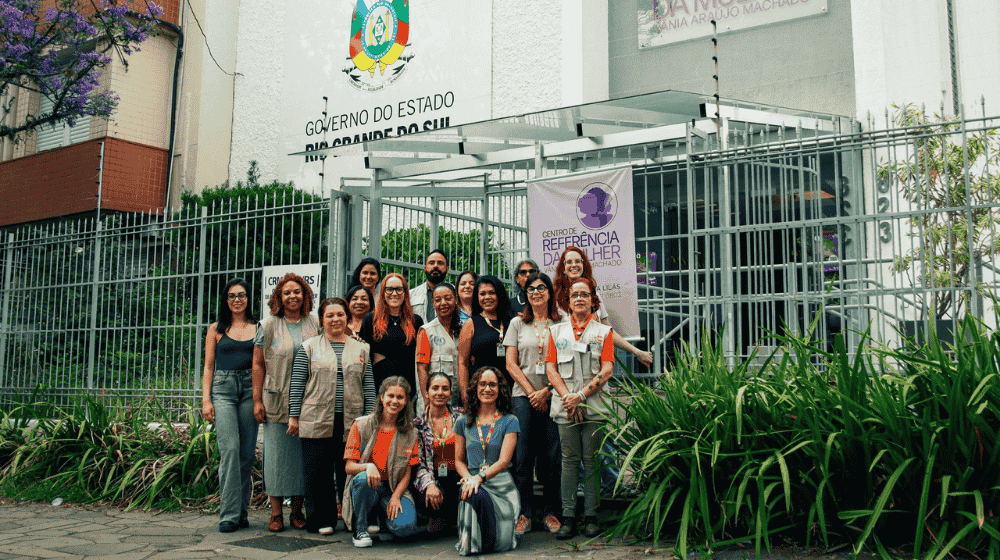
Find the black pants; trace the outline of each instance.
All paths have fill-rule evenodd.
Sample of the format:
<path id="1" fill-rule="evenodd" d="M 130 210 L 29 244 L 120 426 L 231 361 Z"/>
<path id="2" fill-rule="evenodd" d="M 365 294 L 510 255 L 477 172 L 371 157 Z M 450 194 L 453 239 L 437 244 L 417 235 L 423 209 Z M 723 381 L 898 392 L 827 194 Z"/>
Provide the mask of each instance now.
<path id="1" fill-rule="evenodd" d="M 421 494 L 415 497 L 418 502 L 417 507 L 422 514 L 429 518 L 441 518 L 446 525 L 455 525 L 457 517 L 457 510 L 461 488 L 459 484 L 460 477 L 456 471 L 449 471 L 448 477 L 437 479 L 436 483 L 443 495 L 443 500 L 438 509 L 433 509 L 425 505 L 426 503 L 426 494 Z"/>
<path id="2" fill-rule="evenodd" d="M 324 527 L 335 527 L 337 523 L 336 504 L 341 499 L 346 478 L 346 462 L 343 457 L 345 446 L 343 413 L 338 413 L 335 418 L 332 437 L 315 439 L 301 438 L 305 489 L 306 531 L 315 532 Z"/>

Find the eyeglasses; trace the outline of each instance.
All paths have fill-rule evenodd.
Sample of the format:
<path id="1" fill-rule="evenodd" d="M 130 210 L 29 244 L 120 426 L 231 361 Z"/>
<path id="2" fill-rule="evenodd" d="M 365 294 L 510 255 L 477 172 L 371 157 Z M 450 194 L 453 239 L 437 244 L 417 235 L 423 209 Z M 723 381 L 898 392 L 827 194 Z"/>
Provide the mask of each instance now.
<path id="1" fill-rule="evenodd" d="M 543 286 L 530 286 L 524 289 L 527 294 L 530 294 L 538 292 L 543 292 L 547 291 L 548 288 L 546 286 L 542 285 Z"/>
<path id="2" fill-rule="evenodd" d="M 400 286 L 398 287 L 385 287 L 384 289 L 387 294 L 390 294 L 403 293 L 404 289 L 404 288 Z"/>
<path id="3" fill-rule="evenodd" d="M 570 294 L 570 299 L 586 299 L 591 297 L 591 293 L 587 292 L 575 292 Z"/>
<path id="4" fill-rule="evenodd" d="M 533 268 L 529 269 L 522 269 L 518 271 L 518 275 L 522 276 L 526 276 L 537 273 L 538 271 L 537 269 Z"/>
<path id="5" fill-rule="evenodd" d="M 243 301 L 248 299 L 248 295 L 244 291 L 239 293 L 231 293 L 227 294 L 227 298 L 231 301 L 236 300 Z"/>
<path id="6" fill-rule="evenodd" d="M 494 389 L 498 388 L 499 384 L 496 382 L 479 382 L 477 386 L 481 389 Z"/>

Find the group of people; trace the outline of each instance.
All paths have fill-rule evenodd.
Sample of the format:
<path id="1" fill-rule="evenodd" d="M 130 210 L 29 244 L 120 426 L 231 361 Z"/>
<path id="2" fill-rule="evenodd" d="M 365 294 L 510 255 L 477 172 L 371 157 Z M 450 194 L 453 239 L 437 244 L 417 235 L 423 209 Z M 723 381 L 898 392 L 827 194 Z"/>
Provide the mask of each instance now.
<path id="1" fill-rule="evenodd" d="M 206 419 L 215 424 L 220 454 L 220 532 L 230 532 L 246 526 L 258 425 L 263 425 L 264 485 L 272 506 L 268 530 L 284 531 L 283 500 L 290 498 L 289 525 L 311 532 L 332 534 L 340 517 L 358 547 L 372 546 L 372 535 L 406 537 L 417 533 L 418 509 L 432 533 L 457 527 L 461 555 L 511 550 L 535 520 L 562 539 L 577 533 L 577 492 L 582 464 L 584 495 L 582 533 L 596 537 L 599 482 L 594 466 L 600 444 L 600 421 L 608 411 L 603 389 L 612 375 L 615 345 L 648 364 L 653 356 L 630 345 L 609 326 L 586 253 L 575 247 L 566 248 L 551 279 L 530 259 L 516 265 L 516 293 L 510 298 L 501 279 L 467 270 L 448 283 L 449 262 L 447 253 L 437 249 L 425 256 L 425 282 L 411 289 L 402 274 L 383 274 L 379 261 L 367 257 L 356 268 L 345 296 L 322 299 L 314 318 L 312 293 L 302 278 L 290 273 L 278 281 L 268 303 L 270 315 L 258 324 L 252 317 L 247 283 L 236 278 L 224 286 L 217 321 L 207 331 L 201 405 Z M 533 486 L 536 475 L 544 490 L 536 504 Z"/>

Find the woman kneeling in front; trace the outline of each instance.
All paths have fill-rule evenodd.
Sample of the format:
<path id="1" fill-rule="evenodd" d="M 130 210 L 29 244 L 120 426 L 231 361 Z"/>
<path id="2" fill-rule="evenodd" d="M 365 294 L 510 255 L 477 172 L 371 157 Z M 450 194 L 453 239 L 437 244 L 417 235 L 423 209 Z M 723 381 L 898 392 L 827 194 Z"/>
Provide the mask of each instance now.
<path id="1" fill-rule="evenodd" d="M 487 366 L 479 369 L 470 381 L 467 393 L 468 408 L 467 415 L 460 417 L 455 426 L 456 469 L 462 478 L 458 515 L 459 543 L 455 546 L 461 555 L 512 550 L 517 546 L 518 537 L 515 533 L 515 522 L 520 510 L 520 497 L 512 476 L 508 470 L 517 442 L 519 427 L 517 419 L 513 412 L 510 390 L 503 377 L 496 369 Z"/>
<path id="2" fill-rule="evenodd" d="M 377 518 L 384 514 L 389 532 L 398 537 L 412 536 L 417 531 L 414 501 L 408 489 L 411 479 L 412 467 L 419 462 L 416 431 L 412 425 L 413 413 L 408 398 L 411 388 L 406 380 L 399 376 L 390 376 L 380 386 L 374 415 L 359 417 L 351 428 L 345 452 L 347 480 L 345 485 L 343 517 L 348 529 L 353 531 L 353 544 L 357 547 L 368 547 L 372 545 L 371 532 L 381 531 Z M 374 511 L 377 517 L 369 521 L 369 515 Z"/>

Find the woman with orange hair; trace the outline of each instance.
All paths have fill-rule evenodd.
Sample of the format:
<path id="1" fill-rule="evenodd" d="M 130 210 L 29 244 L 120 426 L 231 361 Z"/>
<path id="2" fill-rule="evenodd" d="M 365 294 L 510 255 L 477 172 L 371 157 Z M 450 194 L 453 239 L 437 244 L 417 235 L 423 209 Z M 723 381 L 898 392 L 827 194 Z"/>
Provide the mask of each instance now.
<path id="1" fill-rule="evenodd" d="M 305 279 L 290 272 L 279 280 L 269 300 L 270 316 L 262 322 L 255 339 L 252 375 L 254 410 L 255 419 L 263 424 L 263 458 L 265 488 L 271 504 L 271 518 L 267 528 L 273 532 L 284 531 L 282 506 L 285 495 L 292 498 L 289 524 L 300 530 L 306 525 L 303 513 L 304 477 L 301 444 L 297 436 L 288 434 L 290 381 L 294 356 L 304 342 L 320 334 L 318 319 L 310 314 L 313 307 L 312 293 Z"/>
<path id="2" fill-rule="evenodd" d="M 412 403 L 416 386 L 415 361 L 417 332 L 423 326 L 423 320 L 419 315 L 415 315 L 409 299 L 409 288 L 406 279 L 398 273 L 390 273 L 383 278 L 378 291 L 374 310 L 365 316 L 360 329 L 360 337 L 370 345 L 375 386 L 380 386 L 385 379 L 395 375 L 402 376 L 409 384 L 411 392 L 408 396 Z"/>
<path id="3" fill-rule="evenodd" d="M 570 291 L 571 285 L 583 278 L 594 281 L 593 270 L 586 253 L 578 247 L 568 246 L 564 251 L 557 265 L 553 281 L 555 292 L 556 304 L 564 314 L 564 321 L 568 320 L 571 313 Z M 652 354 L 636 347 L 630 343 L 615 331 L 612 331 L 614 346 L 633 354 L 643 365 L 648 366 L 652 363 Z M 599 304 L 594 313 L 599 322 L 610 327 L 609 316 L 603 305 Z"/>

